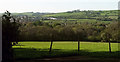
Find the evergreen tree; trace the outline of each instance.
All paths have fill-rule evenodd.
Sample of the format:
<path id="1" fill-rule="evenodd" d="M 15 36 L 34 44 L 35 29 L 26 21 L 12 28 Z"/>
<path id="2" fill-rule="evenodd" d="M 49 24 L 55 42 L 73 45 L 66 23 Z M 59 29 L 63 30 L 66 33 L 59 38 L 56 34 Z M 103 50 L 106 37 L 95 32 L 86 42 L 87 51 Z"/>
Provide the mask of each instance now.
<path id="1" fill-rule="evenodd" d="M 18 27 L 19 27 L 18 23 L 16 23 L 15 17 L 14 19 L 11 15 L 11 13 L 9 13 L 8 11 L 4 13 L 2 17 L 2 62 L 14 62 L 13 55 L 12 46 L 12 42 L 19 40 L 18 39 L 18 33 L 19 35 Z"/>

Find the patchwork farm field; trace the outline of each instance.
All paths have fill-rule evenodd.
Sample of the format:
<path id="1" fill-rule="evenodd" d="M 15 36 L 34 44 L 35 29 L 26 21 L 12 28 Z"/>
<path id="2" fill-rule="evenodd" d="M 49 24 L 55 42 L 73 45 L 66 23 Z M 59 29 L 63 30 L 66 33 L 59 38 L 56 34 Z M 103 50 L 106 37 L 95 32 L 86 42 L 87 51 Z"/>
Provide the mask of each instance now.
<path id="1" fill-rule="evenodd" d="M 118 47 L 118 43 L 111 43 L 111 45 L 112 53 L 109 53 L 109 45 L 108 43 L 98 42 L 80 42 L 80 51 L 78 52 L 77 50 L 78 46 L 77 42 L 53 42 L 52 51 L 53 52 L 49 53 L 50 43 L 51 42 L 30 42 L 26 41 L 28 42 L 19 42 L 19 44 L 15 46 L 13 46 L 14 51 L 14 55 L 16 59 L 33 59 L 40 58 L 53 57 L 74 56 L 88 56 L 92 57 L 105 58 L 120 58 L 118 54 L 120 53 Z"/>

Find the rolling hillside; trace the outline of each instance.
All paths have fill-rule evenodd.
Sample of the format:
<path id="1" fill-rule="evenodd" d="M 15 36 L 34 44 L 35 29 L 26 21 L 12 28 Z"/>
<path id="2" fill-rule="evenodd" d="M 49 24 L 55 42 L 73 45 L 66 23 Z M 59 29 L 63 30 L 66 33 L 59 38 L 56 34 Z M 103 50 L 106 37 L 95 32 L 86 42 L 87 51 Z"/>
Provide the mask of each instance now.
<path id="1" fill-rule="evenodd" d="M 60 13 L 53 14 L 49 15 L 45 15 L 42 17 L 51 17 L 60 18 L 71 19 L 69 18 L 75 19 L 88 18 L 93 18 L 106 17 L 114 19 L 117 19 L 118 13 L 118 11 L 116 10 L 112 10 L 108 11 L 71 11 Z"/>

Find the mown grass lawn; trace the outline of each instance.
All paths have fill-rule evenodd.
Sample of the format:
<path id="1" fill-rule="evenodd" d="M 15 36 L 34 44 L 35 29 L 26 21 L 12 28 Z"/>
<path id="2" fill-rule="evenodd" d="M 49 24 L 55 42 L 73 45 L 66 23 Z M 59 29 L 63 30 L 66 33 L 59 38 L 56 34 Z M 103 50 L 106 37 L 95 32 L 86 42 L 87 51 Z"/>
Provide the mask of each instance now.
<path id="1" fill-rule="evenodd" d="M 49 57 L 53 57 L 68 56 L 75 56 L 73 55 L 77 56 L 75 55 L 86 56 L 96 57 L 105 58 L 103 57 L 112 58 L 116 58 L 120 57 L 118 55 L 120 52 L 118 50 L 118 43 L 111 43 L 111 48 L 112 46 L 111 50 L 112 48 L 112 53 L 109 53 L 108 43 L 98 42 L 80 42 L 80 50 L 78 53 L 77 48 L 78 47 L 77 42 L 62 42 L 64 41 L 60 42 L 53 42 L 53 46 L 52 51 L 53 52 L 49 53 L 50 42 L 30 42 L 26 41 L 28 42 L 19 42 L 19 45 L 15 46 L 13 46 L 14 51 L 14 55 L 16 59 L 27 59 L 40 58 Z"/>

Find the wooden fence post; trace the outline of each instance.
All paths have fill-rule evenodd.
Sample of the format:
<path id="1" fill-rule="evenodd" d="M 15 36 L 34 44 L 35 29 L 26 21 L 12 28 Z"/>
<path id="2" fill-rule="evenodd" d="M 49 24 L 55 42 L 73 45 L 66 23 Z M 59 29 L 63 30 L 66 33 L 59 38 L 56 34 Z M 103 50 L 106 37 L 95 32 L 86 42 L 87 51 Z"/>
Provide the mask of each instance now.
<path id="1" fill-rule="evenodd" d="M 78 52 L 80 49 L 80 41 L 78 39 Z"/>
<path id="2" fill-rule="evenodd" d="M 52 49 L 53 41 L 51 39 L 51 43 L 49 52 L 51 53 Z"/>
<path id="3" fill-rule="evenodd" d="M 111 44 L 109 40 L 109 51 L 111 54 Z"/>

